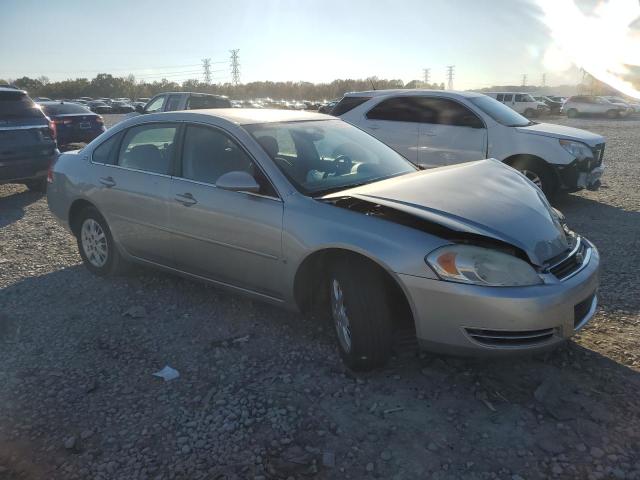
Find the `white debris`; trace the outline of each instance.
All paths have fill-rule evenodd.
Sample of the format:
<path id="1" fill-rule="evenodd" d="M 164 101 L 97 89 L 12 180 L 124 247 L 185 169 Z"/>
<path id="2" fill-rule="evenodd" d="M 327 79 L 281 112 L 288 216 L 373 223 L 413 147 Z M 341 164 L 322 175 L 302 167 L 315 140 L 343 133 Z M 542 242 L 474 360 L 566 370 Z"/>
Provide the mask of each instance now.
<path id="1" fill-rule="evenodd" d="M 152 374 L 152 375 L 157 377 L 162 378 L 167 382 L 175 379 L 179 377 L 180 375 L 178 371 L 167 365 L 164 368 L 159 371 Z"/>

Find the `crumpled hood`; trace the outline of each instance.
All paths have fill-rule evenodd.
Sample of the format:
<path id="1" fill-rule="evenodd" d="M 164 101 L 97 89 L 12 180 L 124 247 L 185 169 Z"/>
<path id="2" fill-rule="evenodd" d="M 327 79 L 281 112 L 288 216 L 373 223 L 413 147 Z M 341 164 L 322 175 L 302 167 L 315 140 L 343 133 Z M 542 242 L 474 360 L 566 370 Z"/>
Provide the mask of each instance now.
<path id="1" fill-rule="evenodd" d="M 553 124 L 541 123 L 522 127 L 516 127 L 516 130 L 521 133 L 538 135 L 562 139 L 580 141 L 592 147 L 605 142 L 605 138 L 601 135 L 595 134 L 585 130 Z"/>
<path id="2" fill-rule="evenodd" d="M 566 251 L 569 245 L 561 224 L 541 191 L 517 171 L 494 159 L 488 159 L 418 172 L 327 195 L 324 199 L 351 197 L 385 206 L 443 226 L 455 231 L 470 233 L 500 240 L 519 248 L 527 254 L 532 263 L 541 266 L 548 260 Z"/>

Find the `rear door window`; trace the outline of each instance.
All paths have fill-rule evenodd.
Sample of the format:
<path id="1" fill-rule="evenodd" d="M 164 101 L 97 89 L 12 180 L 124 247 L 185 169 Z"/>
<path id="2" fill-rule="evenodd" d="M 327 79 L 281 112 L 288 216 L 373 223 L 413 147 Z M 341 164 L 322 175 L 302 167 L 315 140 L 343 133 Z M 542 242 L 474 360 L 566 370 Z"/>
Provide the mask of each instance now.
<path id="1" fill-rule="evenodd" d="M 176 134 L 178 127 L 172 124 L 151 124 L 130 128 L 126 133 L 119 151 L 118 164 L 122 167 L 154 173 L 167 175 L 171 173 L 171 167 Z"/>
<path id="2" fill-rule="evenodd" d="M 0 92 L 0 119 L 26 119 L 33 118 L 44 119 L 44 114 L 27 95 L 23 92 L 18 91 L 14 92 L 10 91 Z"/>
<path id="3" fill-rule="evenodd" d="M 342 115 L 368 101 L 372 97 L 343 97 L 333 108 L 330 112 L 333 116 L 338 116 Z"/>
<path id="4" fill-rule="evenodd" d="M 117 157 L 117 148 L 122 137 L 122 132 L 110 137 L 95 149 L 92 155 L 92 162 L 108 165 L 112 165 L 116 163 Z"/>
<path id="5" fill-rule="evenodd" d="M 504 95 L 502 94 L 497 94 L 496 99 L 499 101 L 503 101 L 504 99 Z"/>
<path id="6" fill-rule="evenodd" d="M 371 109 L 366 115 L 369 120 L 382 120 L 404 122 L 410 122 L 419 123 L 423 121 L 424 116 L 419 101 L 419 97 L 402 96 L 384 100 Z"/>
<path id="7" fill-rule="evenodd" d="M 512 101 L 513 99 L 513 94 L 504 94 L 504 96 L 503 101 L 508 102 Z"/>

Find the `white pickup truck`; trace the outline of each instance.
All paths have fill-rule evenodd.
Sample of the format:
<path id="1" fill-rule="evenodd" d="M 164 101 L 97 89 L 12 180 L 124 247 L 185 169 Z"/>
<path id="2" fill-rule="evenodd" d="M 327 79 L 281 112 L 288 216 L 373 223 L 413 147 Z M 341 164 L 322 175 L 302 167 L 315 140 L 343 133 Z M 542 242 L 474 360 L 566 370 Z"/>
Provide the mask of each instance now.
<path id="1" fill-rule="evenodd" d="M 334 108 L 331 113 L 371 134 L 393 148 L 407 159 L 426 168 L 448 165 L 486 158 L 495 158 L 520 171 L 551 197 L 560 190 L 573 191 L 585 188 L 598 189 L 603 171 L 604 137 L 584 130 L 554 124 L 538 123 L 529 120 L 495 99 L 479 93 L 432 90 L 416 90 L 399 89 L 347 93 Z"/>

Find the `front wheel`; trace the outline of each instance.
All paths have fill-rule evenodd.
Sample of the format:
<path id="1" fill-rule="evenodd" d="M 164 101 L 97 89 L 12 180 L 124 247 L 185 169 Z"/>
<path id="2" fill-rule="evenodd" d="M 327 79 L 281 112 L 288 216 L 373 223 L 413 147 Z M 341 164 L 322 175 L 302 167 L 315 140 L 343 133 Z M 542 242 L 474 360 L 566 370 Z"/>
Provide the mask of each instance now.
<path id="1" fill-rule="evenodd" d="M 79 251 L 84 264 L 94 274 L 101 276 L 113 275 L 121 273 L 126 269 L 126 263 L 119 252 L 115 244 L 109 228 L 105 219 L 94 207 L 89 207 L 80 213 L 77 223 L 76 235 Z"/>
<path id="2" fill-rule="evenodd" d="M 557 184 L 549 167 L 548 167 L 541 161 L 537 161 L 527 158 L 523 158 L 515 161 L 511 166 L 525 176 L 539 188 L 542 190 L 550 201 L 552 200 L 557 192 Z"/>
<path id="3" fill-rule="evenodd" d="M 614 119 L 619 117 L 620 116 L 619 111 L 615 110 L 610 110 L 606 112 L 606 116 L 609 118 Z"/>
<path id="4" fill-rule="evenodd" d="M 574 118 L 578 116 L 578 111 L 575 109 L 572 108 L 567 111 L 567 116 L 570 118 Z"/>
<path id="5" fill-rule="evenodd" d="M 382 366 L 387 362 L 391 354 L 393 339 L 393 326 L 389 301 L 389 293 L 381 272 L 367 261 L 354 258 L 344 257 L 332 263 L 327 276 L 332 320 L 335 327 L 339 351 L 344 362 L 350 369 L 363 371 Z"/>

